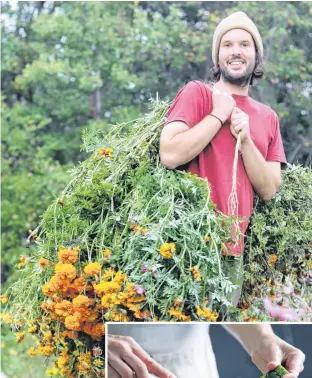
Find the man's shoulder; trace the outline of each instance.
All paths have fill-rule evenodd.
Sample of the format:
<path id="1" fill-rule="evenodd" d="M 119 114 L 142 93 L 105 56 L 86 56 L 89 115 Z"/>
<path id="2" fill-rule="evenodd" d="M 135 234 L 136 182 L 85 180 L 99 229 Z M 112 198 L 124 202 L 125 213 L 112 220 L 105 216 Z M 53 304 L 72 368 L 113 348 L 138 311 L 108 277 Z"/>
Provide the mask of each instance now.
<path id="1" fill-rule="evenodd" d="M 264 114 L 269 114 L 269 115 L 277 117 L 277 115 L 275 111 L 269 106 L 261 102 L 256 100 L 253 98 L 249 96 L 251 104 L 254 108 L 256 108 L 262 112 L 266 113 Z"/>

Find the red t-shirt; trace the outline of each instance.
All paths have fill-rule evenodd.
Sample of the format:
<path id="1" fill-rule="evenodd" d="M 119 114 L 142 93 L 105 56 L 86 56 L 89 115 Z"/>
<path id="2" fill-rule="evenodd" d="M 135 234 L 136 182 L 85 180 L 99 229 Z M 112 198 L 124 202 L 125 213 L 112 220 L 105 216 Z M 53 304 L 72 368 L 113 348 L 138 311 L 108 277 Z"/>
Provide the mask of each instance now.
<path id="1" fill-rule="evenodd" d="M 178 169 L 184 169 L 203 178 L 207 178 L 211 188 L 211 199 L 216 204 L 216 208 L 228 216 L 228 198 L 232 189 L 232 172 L 236 141 L 230 130 L 230 122 L 228 119 L 215 136 L 199 155 L 187 164 Z M 248 96 L 237 95 L 233 94 L 236 106 L 249 116 L 250 135 L 254 143 L 266 161 L 277 161 L 286 164 L 286 159 L 281 138 L 278 118 L 275 112 L 264 104 L 260 103 Z M 175 121 L 183 121 L 191 128 L 198 124 L 202 119 L 212 112 L 212 90 L 205 84 L 199 81 L 191 81 L 178 92 L 174 102 L 168 111 L 166 124 Z M 238 217 L 244 217 L 245 221 L 240 222 L 240 229 L 243 235 L 247 228 L 253 207 L 254 193 L 252 185 L 247 175 L 242 158 L 239 152 L 237 172 Z M 228 245 L 230 255 L 240 255 L 244 248 L 244 241 L 243 236 L 237 245 Z"/>

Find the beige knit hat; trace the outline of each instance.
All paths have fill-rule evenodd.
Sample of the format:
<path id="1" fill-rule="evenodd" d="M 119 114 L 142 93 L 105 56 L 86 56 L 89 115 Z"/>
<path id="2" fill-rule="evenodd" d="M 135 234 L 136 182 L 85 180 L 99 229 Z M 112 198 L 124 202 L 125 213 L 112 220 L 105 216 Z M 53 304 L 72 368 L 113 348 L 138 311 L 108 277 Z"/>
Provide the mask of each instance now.
<path id="1" fill-rule="evenodd" d="M 212 59 L 215 65 L 217 65 L 218 59 L 219 48 L 221 40 L 223 35 L 230 30 L 235 29 L 241 29 L 245 30 L 251 34 L 254 40 L 259 53 L 262 58 L 263 56 L 263 45 L 261 37 L 259 32 L 256 26 L 252 20 L 243 12 L 236 12 L 221 21 L 217 27 L 214 33 L 212 47 Z"/>

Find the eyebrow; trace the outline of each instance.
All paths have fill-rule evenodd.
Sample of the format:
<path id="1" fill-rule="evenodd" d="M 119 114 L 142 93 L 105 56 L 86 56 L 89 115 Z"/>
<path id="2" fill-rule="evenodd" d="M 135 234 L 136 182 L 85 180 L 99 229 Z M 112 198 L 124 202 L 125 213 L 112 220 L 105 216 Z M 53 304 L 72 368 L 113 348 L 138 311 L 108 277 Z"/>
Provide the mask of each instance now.
<path id="1" fill-rule="evenodd" d="M 251 43 L 251 41 L 247 40 L 243 40 L 238 42 L 244 42 Z M 230 40 L 226 40 L 226 41 L 221 42 L 224 43 L 233 42 Z"/>

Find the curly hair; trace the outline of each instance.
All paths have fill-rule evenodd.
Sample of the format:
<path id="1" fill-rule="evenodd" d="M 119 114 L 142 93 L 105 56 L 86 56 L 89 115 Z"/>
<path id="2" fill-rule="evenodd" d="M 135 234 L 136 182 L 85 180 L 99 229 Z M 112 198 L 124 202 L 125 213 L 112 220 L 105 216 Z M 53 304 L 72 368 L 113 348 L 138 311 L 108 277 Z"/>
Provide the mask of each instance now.
<path id="1" fill-rule="evenodd" d="M 263 67 L 264 63 L 263 59 L 258 52 L 257 48 L 256 50 L 256 58 L 255 67 L 250 80 L 249 84 L 253 86 L 253 79 L 259 79 L 263 78 L 264 74 L 264 70 Z M 213 66 L 209 71 L 209 77 L 213 83 L 215 83 L 219 81 L 221 76 L 221 71 L 219 66 Z"/>

